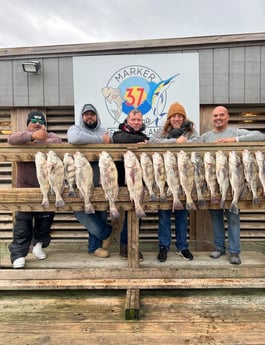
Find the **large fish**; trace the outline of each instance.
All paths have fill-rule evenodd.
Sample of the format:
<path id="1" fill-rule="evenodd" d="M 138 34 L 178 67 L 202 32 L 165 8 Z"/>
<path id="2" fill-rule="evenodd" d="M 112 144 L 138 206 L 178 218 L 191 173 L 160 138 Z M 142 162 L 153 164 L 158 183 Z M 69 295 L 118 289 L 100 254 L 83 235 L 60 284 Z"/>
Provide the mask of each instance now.
<path id="1" fill-rule="evenodd" d="M 135 207 L 135 211 L 138 218 L 142 218 L 146 215 L 140 203 L 142 202 L 144 188 L 142 178 L 142 172 L 140 163 L 136 155 L 132 151 L 127 151 L 124 155 L 125 178 L 131 201 L 134 202 Z"/>
<path id="2" fill-rule="evenodd" d="M 265 197 L 265 156 L 264 152 L 260 151 L 256 151 L 255 154 L 256 160 L 258 167 L 258 172 L 259 180 L 262 186 L 263 190 L 263 197 Z"/>
<path id="3" fill-rule="evenodd" d="M 140 155 L 140 162 L 142 170 L 143 180 L 148 191 L 150 196 L 150 200 L 153 201 L 157 201 L 158 199 L 157 195 L 156 195 L 154 190 L 155 182 L 154 172 L 153 163 L 151 158 L 147 153 L 143 152 Z"/>
<path id="4" fill-rule="evenodd" d="M 42 205 L 45 209 L 49 207 L 49 202 L 48 195 L 50 188 L 48 177 L 47 162 L 47 158 L 46 154 L 41 152 L 37 152 L 35 155 L 35 159 L 36 173 L 37 177 L 40 187 L 41 192 L 43 197 L 41 206 Z"/>
<path id="5" fill-rule="evenodd" d="M 198 201 L 197 201 L 199 208 L 205 206 L 206 202 L 204 198 L 203 193 L 206 188 L 206 183 L 205 179 L 204 166 L 203 160 L 201 156 L 198 152 L 191 152 L 191 161 L 193 165 L 194 169 L 194 179 Z"/>
<path id="6" fill-rule="evenodd" d="M 228 160 L 226 154 L 222 151 L 221 150 L 216 152 L 216 173 L 217 181 L 218 183 L 221 196 L 220 204 L 220 208 L 224 209 L 225 205 L 225 202 L 227 195 L 230 183 L 229 182 L 229 177 Z"/>
<path id="7" fill-rule="evenodd" d="M 95 212 L 94 208 L 90 200 L 92 195 L 94 186 L 93 183 L 93 171 L 91 165 L 87 159 L 85 155 L 78 151 L 74 154 L 75 172 L 75 179 L 78 190 L 81 198 L 84 199 L 84 205 L 85 213 L 90 214 Z"/>
<path id="8" fill-rule="evenodd" d="M 72 155 L 68 153 L 65 153 L 64 155 L 63 162 L 64 166 L 65 180 L 66 184 L 68 187 L 69 188 L 68 195 L 72 197 L 75 196 L 75 192 L 74 188 L 75 182 L 75 172 L 74 159 Z"/>
<path id="9" fill-rule="evenodd" d="M 244 175 L 249 189 L 252 194 L 252 201 L 254 205 L 258 205 L 260 202 L 258 195 L 259 175 L 257 162 L 253 153 L 246 149 L 242 151 L 242 158 Z"/>
<path id="10" fill-rule="evenodd" d="M 47 164 L 48 178 L 50 185 L 51 189 L 55 194 L 56 201 L 55 202 L 55 206 L 58 207 L 63 207 L 65 204 L 61 194 L 63 192 L 64 180 L 64 167 L 63 162 L 57 155 L 54 151 L 49 151 L 47 155 Z"/>
<path id="11" fill-rule="evenodd" d="M 116 166 L 110 154 L 103 150 L 99 155 L 99 161 L 100 177 L 101 185 L 105 193 L 105 197 L 109 202 L 110 214 L 110 218 L 118 218 L 120 215 L 115 203 L 117 201 L 118 197 L 119 188 L 118 183 L 118 174 Z"/>
<path id="12" fill-rule="evenodd" d="M 192 198 L 192 192 L 194 185 L 194 170 L 193 165 L 187 153 L 181 150 L 177 154 L 177 158 L 179 174 L 180 182 L 182 188 L 186 196 L 186 209 L 189 210 L 196 210 L 196 206 Z"/>
<path id="13" fill-rule="evenodd" d="M 229 210 L 234 213 L 238 215 L 238 201 L 241 196 L 242 196 L 244 189 L 244 176 L 242 160 L 241 159 L 240 154 L 234 151 L 230 151 L 229 154 L 229 178 L 232 190 L 233 197 Z"/>
<path id="14" fill-rule="evenodd" d="M 162 155 L 156 152 L 152 155 L 153 166 L 154 168 L 154 173 L 156 185 L 160 193 L 160 201 L 164 202 L 165 200 L 166 202 L 166 195 L 165 191 L 166 179 L 165 169 L 164 162 Z"/>
<path id="15" fill-rule="evenodd" d="M 216 174 L 216 161 L 214 156 L 213 153 L 209 152 L 205 152 L 204 155 L 205 178 L 208 188 L 210 192 L 211 202 L 213 204 L 217 204 L 220 202 L 220 198 L 218 184 Z"/>
<path id="16" fill-rule="evenodd" d="M 167 151 L 163 154 L 164 158 L 164 162 L 166 174 L 166 181 L 170 192 L 173 196 L 173 200 L 172 211 L 182 209 L 184 208 L 179 198 L 179 196 L 181 193 L 181 189 L 179 175 L 177 161 L 176 157 L 172 152 L 168 151 Z"/>

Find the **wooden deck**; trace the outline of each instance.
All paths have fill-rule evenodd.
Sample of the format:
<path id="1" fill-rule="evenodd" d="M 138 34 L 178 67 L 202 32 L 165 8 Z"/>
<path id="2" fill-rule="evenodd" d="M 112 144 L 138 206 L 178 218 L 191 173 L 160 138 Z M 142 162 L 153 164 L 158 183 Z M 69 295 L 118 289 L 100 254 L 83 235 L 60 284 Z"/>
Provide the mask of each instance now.
<path id="1" fill-rule="evenodd" d="M 139 321 L 124 321 L 124 304 L 125 292 L 121 290 L 104 290 L 24 291 L 2 291 L 0 299 L 0 338 L 2 344 L 19 345 L 81 345 L 85 344 L 118 345 L 159 345 L 163 344 L 177 345 L 265 345 L 265 299 L 264 290 L 215 290 L 209 290 L 147 290 L 141 292 L 141 317 Z"/>
<path id="2" fill-rule="evenodd" d="M 47 250 L 48 258 L 39 262 L 31 253 L 27 256 L 26 269 L 15 270 L 11 268 L 6 244 L 1 246 L 0 313 L 0 338 L 5 343 L 13 345 L 77 345 L 81 344 L 124 345 L 144 344 L 153 345 L 164 344 L 193 345 L 197 344 L 208 345 L 265 345 L 265 249 L 263 244 L 249 248 L 244 243 L 241 257 L 243 263 L 239 266 L 229 264 L 226 255 L 217 260 L 210 259 L 207 252 L 194 252 L 194 260 L 190 262 L 185 261 L 171 250 L 168 259 L 164 264 L 156 260 L 156 251 L 150 251 L 150 246 L 140 244 L 145 259 L 140 264 L 139 269 L 129 269 L 127 261 L 118 257 L 116 244 L 111 246 L 111 256 L 105 260 L 87 255 L 87 241 L 65 242 L 53 241 Z M 139 317 L 127 321 L 125 316 L 128 291 L 140 291 L 139 310 Z"/>

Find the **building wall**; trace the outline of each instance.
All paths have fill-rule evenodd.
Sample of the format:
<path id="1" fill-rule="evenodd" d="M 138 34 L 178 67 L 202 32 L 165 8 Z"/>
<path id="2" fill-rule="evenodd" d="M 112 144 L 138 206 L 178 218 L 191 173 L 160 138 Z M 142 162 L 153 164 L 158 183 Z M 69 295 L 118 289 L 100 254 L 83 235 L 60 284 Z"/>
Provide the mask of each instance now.
<path id="1" fill-rule="evenodd" d="M 0 107 L 69 106 L 74 105 L 73 76 L 73 56 L 88 55 L 146 53 L 158 52 L 163 53 L 177 52 L 181 53 L 198 52 L 199 56 L 200 100 L 200 104 L 260 104 L 265 103 L 265 34 L 218 36 L 204 38 L 161 40 L 154 40 L 134 42 L 118 42 L 114 44 L 99 44 L 52 47 L 5 49 L 0 49 Z M 22 61 L 35 59 L 40 60 L 42 67 L 41 75 L 34 75 L 23 72 Z"/>

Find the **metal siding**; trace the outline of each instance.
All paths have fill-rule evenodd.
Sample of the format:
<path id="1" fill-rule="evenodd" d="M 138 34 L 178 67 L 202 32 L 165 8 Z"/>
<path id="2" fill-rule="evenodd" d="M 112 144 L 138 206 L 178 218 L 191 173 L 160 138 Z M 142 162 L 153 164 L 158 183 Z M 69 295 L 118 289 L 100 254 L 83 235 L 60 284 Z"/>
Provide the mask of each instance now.
<path id="1" fill-rule="evenodd" d="M 68 57 L 66 58 L 59 58 L 59 105 L 63 105 L 65 106 L 72 105 L 74 104 L 74 100 L 73 79 L 73 59 L 72 57 Z"/>
<path id="2" fill-rule="evenodd" d="M 39 62 L 40 60 L 41 65 L 40 74 L 36 74 L 28 73 L 28 77 L 29 95 L 29 106 L 44 106 L 43 86 L 44 82 L 43 59 L 38 59 Z"/>
<path id="3" fill-rule="evenodd" d="M 200 50 L 199 53 L 199 85 L 200 93 L 200 103 L 205 104 L 212 104 L 213 102 L 213 82 L 214 78 L 213 73 L 213 49 L 206 49 L 204 50 Z"/>
<path id="4" fill-rule="evenodd" d="M 265 46 L 262 46 L 261 49 L 261 77 L 260 75 L 261 83 L 261 99 L 261 103 L 265 103 Z"/>
<path id="5" fill-rule="evenodd" d="M 13 92 L 12 71 L 12 61 L 0 61 L 0 77 L 1 75 L 0 82 L 0 104 L 2 104 L 6 106 L 12 106 L 13 104 Z"/>
<path id="6" fill-rule="evenodd" d="M 223 48 L 221 49 L 214 49 L 214 63 L 213 67 L 214 73 L 214 83 L 213 87 L 214 99 L 213 103 L 218 104 L 224 103 L 228 103 L 229 95 L 229 53 L 228 48 Z"/>
<path id="7" fill-rule="evenodd" d="M 14 98 L 14 106 L 28 106 L 29 104 L 29 97 L 28 78 L 28 74 L 24 72 L 22 66 L 22 62 L 25 60 L 14 60 L 13 63 L 13 78 Z"/>
<path id="8" fill-rule="evenodd" d="M 245 54 L 244 56 L 245 51 L 244 47 L 237 47 L 235 48 L 229 48 L 230 62 L 229 71 L 230 75 L 229 82 L 229 103 L 244 103 L 245 101 Z"/>
<path id="9" fill-rule="evenodd" d="M 254 46 L 252 47 L 246 47 L 245 50 L 245 103 L 260 103 L 260 84 L 261 62 L 261 51 L 259 46 Z"/>
<path id="10" fill-rule="evenodd" d="M 44 102 L 45 106 L 55 106 L 59 104 L 59 71 L 58 58 L 48 58 L 43 61 L 44 73 Z"/>

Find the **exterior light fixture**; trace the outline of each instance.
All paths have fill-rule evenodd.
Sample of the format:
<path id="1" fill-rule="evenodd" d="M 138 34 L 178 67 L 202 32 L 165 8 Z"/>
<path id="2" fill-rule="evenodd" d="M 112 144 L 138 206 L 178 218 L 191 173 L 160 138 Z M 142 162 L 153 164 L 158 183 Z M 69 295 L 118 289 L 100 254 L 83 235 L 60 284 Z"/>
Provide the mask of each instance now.
<path id="1" fill-rule="evenodd" d="M 40 74 L 40 68 L 41 66 L 40 61 L 29 61 L 27 62 L 23 62 L 22 65 L 24 72 L 36 74 Z"/>

